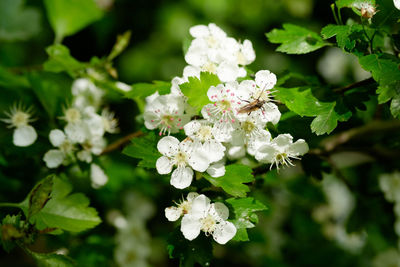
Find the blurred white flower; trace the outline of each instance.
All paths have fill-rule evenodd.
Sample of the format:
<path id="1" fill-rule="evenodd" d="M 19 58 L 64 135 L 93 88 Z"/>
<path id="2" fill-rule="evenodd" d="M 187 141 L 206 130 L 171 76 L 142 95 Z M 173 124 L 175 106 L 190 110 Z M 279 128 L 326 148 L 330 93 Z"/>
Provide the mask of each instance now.
<path id="1" fill-rule="evenodd" d="M 393 0 L 395 7 L 400 10 L 400 0 Z"/>
<path id="2" fill-rule="evenodd" d="M 91 183 L 93 188 L 97 189 L 105 185 L 108 181 L 108 177 L 105 173 L 103 169 L 101 167 L 94 163 L 92 163 L 90 167 L 90 171 Z"/>
<path id="3" fill-rule="evenodd" d="M 15 128 L 13 134 L 13 143 L 15 146 L 24 147 L 32 145 L 37 139 L 37 134 L 34 128 L 29 124 L 35 120 L 32 117 L 32 107 L 25 108 L 20 104 L 14 104 L 9 111 L 5 111 L 7 118 L 0 119 L 2 121 L 8 124 L 8 128 Z"/>
<path id="4" fill-rule="evenodd" d="M 213 203 L 211 204 L 209 199 L 204 195 L 198 195 L 192 202 L 191 211 L 183 216 L 181 223 L 181 230 L 186 239 L 191 240 L 195 239 L 200 233 L 201 230 L 207 235 L 212 235 L 215 241 L 220 244 L 225 244 L 235 236 L 237 230 L 233 223 L 227 221 L 229 214 L 229 210 L 223 203 L 219 202 Z"/>
<path id="5" fill-rule="evenodd" d="M 392 202 L 399 203 L 400 201 L 400 172 L 396 171 L 396 172 L 388 174 L 383 174 L 379 176 L 379 185 L 384 194 L 385 197 L 387 201 Z"/>
<path id="6" fill-rule="evenodd" d="M 74 142 L 67 137 L 64 132 L 58 129 L 56 129 L 51 131 L 49 135 L 49 139 L 52 145 L 59 149 L 52 149 L 47 152 L 46 153 L 43 158 L 48 168 L 56 168 L 62 164 L 67 162 L 67 157 L 70 156 L 75 149 Z"/>
<path id="7" fill-rule="evenodd" d="M 94 83 L 90 80 L 86 78 L 81 78 L 75 80 L 72 86 L 73 106 L 77 108 L 82 110 L 88 106 L 93 106 L 96 110 L 100 107 L 104 93 L 101 89 L 97 88 Z"/>

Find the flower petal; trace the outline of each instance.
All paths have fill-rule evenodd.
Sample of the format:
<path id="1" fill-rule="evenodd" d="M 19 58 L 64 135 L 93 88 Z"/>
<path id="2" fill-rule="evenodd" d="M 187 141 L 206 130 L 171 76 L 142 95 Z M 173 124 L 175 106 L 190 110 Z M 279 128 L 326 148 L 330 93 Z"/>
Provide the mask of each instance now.
<path id="1" fill-rule="evenodd" d="M 92 186 L 94 188 L 100 188 L 100 187 L 105 185 L 108 181 L 108 177 L 105 173 L 103 169 L 101 169 L 101 167 L 96 164 L 92 163 L 91 166 L 90 170 L 90 174 Z"/>
<path id="2" fill-rule="evenodd" d="M 179 167 L 173 171 L 171 177 L 170 183 L 176 188 L 181 189 L 183 189 L 190 186 L 191 183 L 193 178 L 193 170 L 189 167 L 184 167 L 186 168 L 181 167 L 180 169 Z"/>
<path id="3" fill-rule="evenodd" d="M 13 135 L 13 142 L 15 146 L 24 147 L 29 146 L 35 142 L 37 138 L 37 134 L 35 130 L 32 126 L 28 125 L 24 125 L 15 129 Z"/>
<path id="4" fill-rule="evenodd" d="M 225 221 L 225 222 L 218 224 L 216 228 L 213 233 L 213 237 L 216 242 L 220 244 L 225 244 L 230 240 L 236 235 L 237 230 L 233 223 Z"/>
<path id="5" fill-rule="evenodd" d="M 196 218 L 201 218 L 205 217 L 210 207 L 210 199 L 204 195 L 202 194 L 197 197 L 193 199 L 192 203 L 192 207 L 190 212 L 191 216 L 195 217 Z"/>
<path id="6" fill-rule="evenodd" d="M 182 213 L 182 209 L 181 209 L 177 207 L 169 207 L 165 209 L 165 217 L 170 221 L 175 221 L 179 219 L 181 217 Z"/>
<path id="7" fill-rule="evenodd" d="M 201 172 L 202 172 L 206 171 L 209 166 L 210 163 L 207 154 L 203 151 L 198 149 L 192 152 L 188 160 L 189 165 L 195 170 Z"/>
<path id="8" fill-rule="evenodd" d="M 275 160 L 275 156 L 277 152 L 279 152 L 274 145 L 268 144 L 266 144 L 262 146 L 256 151 L 255 156 L 256 160 L 266 163 L 273 163 Z"/>
<path id="9" fill-rule="evenodd" d="M 168 157 L 164 156 L 163 156 L 159 158 L 158 159 L 156 162 L 156 168 L 159 174 L 167 174 L 171 172 L 172 171 L 173 163 Z"/>
<path id="10" fill-rule="evenodd" d="M 164 137 L 158 142 L 157 147 L 158 151 L 165 156 L 171 157 L 177 153 L 179 149 L 179 143 L 180 143 L 178 139 L 172 136 L 167 136 L 165 137 Z"/>
<path id="11" fill-rule="evenodd" d="M 224 221 L 228 219 L 229 215 L 229 210 L 226 206 L 226 205 L 221 202 L 216 202 L 212 204 L 211 205 L 209 212 L 217 221 L 221 221 L 222 220 Z"/>
<path id="12" fill-rule="evenodd" d="M 191 121 L 184 126 L 184 130 L 186 135 L 190 137 L 194 136 L 199 130 L 201 127 L 201 123 L 197 121 L 193 120 L 195 121 Z"/>
<path id="13" fill-rule="evenodd" d="M 58 147 L 65 141 L 66 137 L 63 131 L 59 130 L 60 129 L 51 130 L 51 131 L 49 135 L 49 139 L 52 145 L 56 147 Z"/>
<path id="14" fill-rule="evenodd" d="M 191 240 L 195 239 L 200 233 L 201 225 L 200 221 L 196 218 L 193 218 L 193 217 L 189 215 L 185 215 L 182 219 L 181 224 L 181 231 L 186 239 Z"/>
<path id="15" fill-rule="evenodd" d="M 207 173 L 211 176 L 215 178 L 218 177 L 224 176 L 226 171 L 225 169 L 225 165 L 224 163 L 216 162 L 218 163 L 211 164 L 209 168 L 207 169 Z"/>
<path id="16" fill-rule="evenodd" d="M 189 194 L 188 192 L 187 199 L 187 200 L 191 202 L 192 201 L 194 201 L 192 200 L 200 195 L 196 192 L 190 192 Z"/>
<path id="17" fill-rule="evenodd" d="M 308 152 L 309 148 L 307 143 L 303 139 L 299 139 L 294 143 L 289 146 L 289 154 L 294 156 L 303 155 Z"/>
<path id="18" fill-rule="evenodd" d="M 47 151 L 44 156 L 43 159 L 45 162 L 47 167 L 50 168 L 56 168 L 62 164 L 65 158 L 65 154 L 61 151 L 57 149 L 53 149 L 48 151 Z"/>
<path id="19" fill-rule="evenodd" d="M 275 85 L 277 81 L 276 75 L 267 70 L 260 70 L 262 71 L 258 71 L 255 76 L 255 81 L 256 83 L 261 89 L 266 90 L 272 89 Z"/>

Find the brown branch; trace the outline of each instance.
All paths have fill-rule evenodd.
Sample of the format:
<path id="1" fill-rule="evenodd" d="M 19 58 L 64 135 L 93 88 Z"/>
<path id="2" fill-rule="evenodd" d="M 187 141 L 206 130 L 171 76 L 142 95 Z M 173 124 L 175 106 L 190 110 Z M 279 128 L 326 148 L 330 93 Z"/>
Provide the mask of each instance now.
<path id="1" fill-rule="evenodd" d="M 346 86 L 333 89 L 333 91 L 340 94 L 352 89 L 368 85 L 375 83 L 375 80 L 373 78 L 369 78 L 355 83 L 350 84 Z"/>
<path id="2" fill-rule="evenodd" d="M 144 134 L 143 132 L 139 130 L 139 131 L 129 134 L 119 139 L 113 143 L 112 143 L 105 148 L 100 155 L 103 155 L 111 152 L 115 150 L 119 149 L 129 143 L 132 138 L 135 138 L 143 135 Z"/>

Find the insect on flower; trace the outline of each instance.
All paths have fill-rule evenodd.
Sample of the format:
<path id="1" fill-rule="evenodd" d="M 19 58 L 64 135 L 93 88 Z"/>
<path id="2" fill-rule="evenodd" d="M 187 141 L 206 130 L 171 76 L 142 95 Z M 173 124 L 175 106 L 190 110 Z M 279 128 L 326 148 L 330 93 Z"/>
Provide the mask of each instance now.
<path id="1" fill-rule="evenodd" d="M 261 93 L 260 96 L 258 98 L 251 102 L 247 100 L 241 100 L 243 101 L 249 103 L 239 109 L 238 112 L 239 114 L 243 113 L 247 113 L 248 115 L 252 114 L 250 113 L 259 109 L 263 110 L 264 109 L 263 106 L 266 102 L 266 100 L 260 100 Z"/>

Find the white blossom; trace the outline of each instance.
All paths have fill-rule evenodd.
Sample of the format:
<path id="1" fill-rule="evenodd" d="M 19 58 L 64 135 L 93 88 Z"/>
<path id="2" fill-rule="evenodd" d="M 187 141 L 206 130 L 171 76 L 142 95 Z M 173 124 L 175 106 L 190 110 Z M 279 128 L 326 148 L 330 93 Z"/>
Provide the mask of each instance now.
<path id="1" fill-rule="evenodd" d="M 395 8 L 396 7 L 399 11 L 400 9 L 400 0 L 393 0 Z"/>
<path id="2" fill-rule="evenodd" d="M 52 149 L 45 153 L 43 158 L 48 168 L 56 168 L 63 164 L 68 162 L 67 158 L 72 155 L 72 154 L 75 149 L 74 143 L 66 136 L 64 132 L 58 129 L 53 129 L 49 135 L 49 139 L 52 145 L 58 149 Z"/>
<path id="3" fill-rule="evenodd" d="M 159 141 L 157 145 L 158 150 L 163 156 L 158 159 L 156 163 L 156 168 L 159 174 L 167 174 L 171 172 L 173 167 L 177 167 L 172 173 L 170 182 L 175 188 L 182 189 L 187 187 L 191 184 L 193 177 L 193 170 L 201 172 L 206 171 L 209 166 L 209 161 L 206 154 L 202 151 L 194 148 L 191 140 L 186 139 L 180 143 L 177 138 L 170 136 L 166 136 Z"/>
<path id="4" fill-rule="evenodd" d="M 101 187 L 105 185 L 108 181 L 108 177 L 105 173 L 103 169 L 98 165 L 94 163 L 92 163 L 90 167 L 90 177 L 91 179 L 92 187 L 96 189 Z"/>
<path id="5" fill-rule="evenodd" d="M 179 219 L 182 216 L 189 213 L 191 211 L 191 207 L 193 199 L 200 195 L 199 194 L 195 192 L 189 192 L 187 196 L 186 200 L 183 200 L 175 206 L 165 208 L 165 214 L 166 218 L 170 221 L 175 221 Z"/>
<path id="6" fill-rule="evenodd" d="M 299 159 L 299 156 L 303 155 L 308 152 L 309 149 L 307 144 L 302 138 L 293 143 L 293 137 L 289 134 L 281 134 L 270 142 L 264 144 L 259 147 L 255 154 L 255 158 L 259 161 L 265 163 L 271 163 L 271 169 L 275 164 L 279 170 L 279 165 L 292 165 L 293 167 L 292 159 Z"/>
<path id="7" fill-rule="evenodd" d="M 23 108 L 21 104 L 17 105 L 15 103 L 10 109 L 10 111 L 5 111 L 7 118 L 1 119 L 0 120 L 8 124 L 8 128 L 15 128 L 13 134 L 13 143 L 15 146 L 24 147 L 32 145 L 37 139 L 37 134 L 34 128 L 29 124 L 35 120 L 32 117 L 32 108 L 26 108 L 28 109 Z"/>
<path id="8" fill-rule="evenodd" d="M 74 81 L 73 85 L 71 90 L 74 97 L 73 100 L 73 106 L 77 108 L 82 110 L 87 107 L 90 106 L 94 107 L 96 110 L 101 104 L 104 93 L 103 90 L 96 87 L 93 82 L 85 78 L 81 78 Z"/>
<path id="9" fill-rule="evenodd" d="M 202 230 L 207 236 L 212 235 L 215 241 L 221 244 L 225 244 L 235 236 L 237 230 L 233 223 L 227 221 L 229 214 L 228 208 L 222 202 L 210 203 L 210 200 L 204 195 L 200 195 L 193 199 L 190 212 L 184 215 L 181 222 L 181 230 L 185 238 L 189 240 L 195 239 L 200 233 Z"/>
<path id="10" fill-rule="evenodd" d="M 384 174 L 380 175 L 379 180 L 379 185 L 384 194 L 386 200 L 390 202 L 393 202 L 400 203 L 400 172 L 396 171 L 396 172 L 389 174 Z"/>

